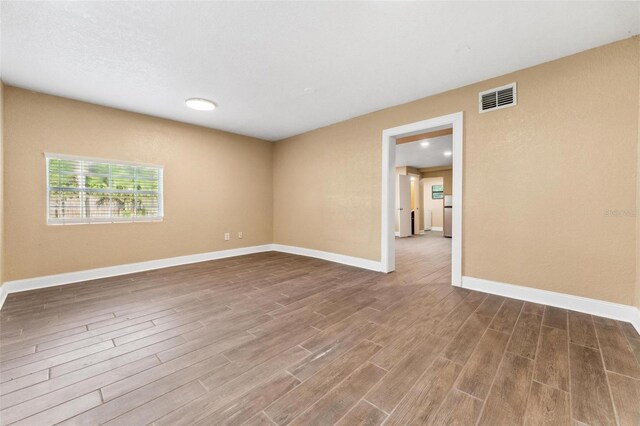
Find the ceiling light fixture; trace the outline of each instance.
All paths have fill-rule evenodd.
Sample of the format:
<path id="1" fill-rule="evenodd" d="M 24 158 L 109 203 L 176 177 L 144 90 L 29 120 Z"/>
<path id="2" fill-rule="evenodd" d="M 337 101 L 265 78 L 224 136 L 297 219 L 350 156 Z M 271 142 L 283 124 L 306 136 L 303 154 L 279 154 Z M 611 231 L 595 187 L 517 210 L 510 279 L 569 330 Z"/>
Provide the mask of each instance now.
<path id="1" fill-rule="evenodd" d="M 216 108 L 217 106 L 215 103 L 209 100 L 201 98 L 188 98 L 185 102 L 188 107 L 195 110 L 204 111 L 210 111 Z"/>
<path id="2" fill-rule="evenodd" d="M 423 147 L 427 147 L 429 146 L 429 142 L 427 141 L 423 141 L 425 142 L 421 142 L 420 145 Z"/>
<path id="3" fill-rule="evenodd" d="M 445 151 L 444 154 L 444 156 L 451 156 L 452 154 L 452 152 L 450 151 Z"/>

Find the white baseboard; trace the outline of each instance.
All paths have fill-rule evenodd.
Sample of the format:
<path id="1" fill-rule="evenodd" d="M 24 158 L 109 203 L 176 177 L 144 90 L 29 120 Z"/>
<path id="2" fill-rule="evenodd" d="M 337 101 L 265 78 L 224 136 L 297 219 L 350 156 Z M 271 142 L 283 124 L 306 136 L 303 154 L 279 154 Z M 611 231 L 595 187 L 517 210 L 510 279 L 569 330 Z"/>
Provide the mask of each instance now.
<path id="1" fill-rule="evenodd" d="M 0 309 L 1 309 L 7 297 L 8 293 L 7 293 L 5 285 L 0 285 Z"/>
<path id="2" fill-rule="evenodd" d="M 248 247 L 210 252 L 142 262 L 114 266 L 31 278 L 5 282 L 0 288 L 0 309 L 6 298 L 7 294 L 86 281 L 134 273 L 163 268 L 207 261 L 262 252 L 273 251 L 271 243 L 265 245 Z"/>
<path id="3" fill-rule="evenodd" d="M 400 235 L 400 233 L 396 231 L 397 232 L 394 232 L 395 237 L 399 237 Z"/>
<path id="4" fill-rule="evenodd" d="M 265 245 L 248 247 L 203 253 L 149 261 L 114 266 L 74 272 L 37 277 L 6 282 L 0 286 L 0 307 L 1 309 L 8 294 L 13 293 L 98 279 L 123 275 L 157 269 L 232 257 L 263 252 L 276 251 L 317 258 L 375 271 L 381 271 L 381 263 L 379 262 L 355 257 L 310 249 L 276 244 L 267 244 Z"/>
<path id="5" fill-rule="evenodd" d="M 274 251 L 276 251 L 316 258 L 366 269 L 377 271 L 381 271 L 382 267 L 381 262 L 355 257 L 339 254 L 311 249 L 277 244 L 272 245 Z"/>
<path id="6" fill-rule="evenodd" d="M 571 310 L 618 320 L 631 323 L 640 334 L 640 310 L 633 306 L 615 303 L 566 294 L 498 282 L 467 276 L 463 276 L 461 287 L 465 288 L 512 298 Z"/>
<path id="7" fill-rule="evenodd" d="M 262 252 L 275 251 L 316 258 L 375 271 L 382 271 L 382 262 L 312 249 L 276 244 L 265 245 L 218 251 L 170 258 L 108 267 L 6 282 L 0 288 L 0 309 L 9 293 L 19 292 L 104 278 L 163 268 Z M 462 287 L 521 300 L 543 304 L 629 322 L 640 332 L 640 310 L 633 306 L 613 303 L 604 301 L 498 282 L 466 276 L 462 276 Z"/>
<path id="8" fill-rule="evenodd" d="M 443 231 L 443 227 L 432 227 L 431 226 L 430 231 L 441 231 L 439 232 Z"/>

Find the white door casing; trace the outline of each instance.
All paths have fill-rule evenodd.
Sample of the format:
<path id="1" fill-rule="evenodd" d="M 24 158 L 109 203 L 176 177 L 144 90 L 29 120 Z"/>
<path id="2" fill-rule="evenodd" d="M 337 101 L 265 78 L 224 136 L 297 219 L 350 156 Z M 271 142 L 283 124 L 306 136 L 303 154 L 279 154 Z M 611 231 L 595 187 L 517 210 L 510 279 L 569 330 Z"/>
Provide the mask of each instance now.
<path id="1" fill-rule="evenodd" d="M 390 272 L 395 270 L 395 221 L 396 177 L 395 154 L 396 138 L 414 135 L 441 128 L 452 127 L 453 131 L 453 210 L 452 243 L 452 260 L 451 265 L 452 286 L 462 286 L 462 215 L 463 203 L 463 111 L 383 130 L 382 135 L 382 147 L 381 218 L 381 272 Z"/>

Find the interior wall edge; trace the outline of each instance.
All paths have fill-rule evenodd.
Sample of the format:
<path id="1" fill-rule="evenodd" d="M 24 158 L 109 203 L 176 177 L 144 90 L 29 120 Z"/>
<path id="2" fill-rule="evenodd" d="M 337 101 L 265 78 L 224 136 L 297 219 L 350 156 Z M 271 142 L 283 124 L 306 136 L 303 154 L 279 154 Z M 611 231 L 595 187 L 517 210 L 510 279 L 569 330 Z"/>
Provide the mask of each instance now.
<path id="1" fill-rule="evenodd" d="M 6 293 L 2 291 L 3 282 L 6 269 L 4 264 L 5 254 L 5 249 L 4 214 L 5 207 L 4 198 L 4 157 L 4 106 L 5 85 L 1 78 L 0 81 L 0 307 L 4 296 L 6 298 Z"/>
<path id="2" fill-rule="evenodd" d="M 0 285 L 0 309 L 1 309 L 8 295 L 8 291 L 7 293 L 6 286 L 4 284 Z"/>
<path id="3" fill-rule="evenodd" d="M 562 293 L 538 289 L 530 287 L 488 280 L 463 275 L 462 288 L 483 292 L 529 302 L 537 303 L 622 321 L 630 322 L 640 334 L 640 310 L 634 306 Z"/>
<path id="4" fill-rule="evenodd" d="M 273 201 L 272 188 L 273 166 L 273 146 L 271 142 L 218 130 L 49 95 L 5 85 L 4 92 L 4 172 L 8 179 L 4 188 L 4 258 L 3 281 L 10 281 L 189 255 L 273 243 Z M 163 221 L 108 224 L 91 224 L 52 226 L 47 224 L 46 165 L 43 152 L 50 152 L 128 162 L 160 164 L 164 166 L 163 204 L 164 216 Z M 230 240 L 225 240 L 225 233 L 230 233 Z"/>
<path id="5" fill-rule="evenodd" d="M 274 199 L 274 242 L 379 260 L 381 191 L 381 134 L 385 129 L 464 110 L 464 197 L 463 274 L 494 280 L 521 283 L 543 289 L 621 303 L 640 303 L 640 245 L 636 262 L 636 244 L 640 237 L 640 226 L 631 215 L 615 216 L 617 212 L 631 212 L 640 198 L 634 178 L 640 171 L 638 160 L 638 81 L 640 52 L 638 35 L 633 37 L 414 101 L 377 111 L 275 142 Z M 480 115 L 478 111 L 478 92 L 515 81 L 518 85 L 518 106 Z M 564 205 L 559 215 L 550 205 Z M 487 196 L 487 188 L 501 197 Z M 572 203 L 566 203 L 566 194 L 572 194 Z"/>
<path id="6" fill-rule="evenodd" d="M 116 266 L 5 282 L 0 288 L 0 310 L 4 304 L 8 294 L 64 285 L 164 268 L 226 258 L 273 251 L 320 259 L 378 272 L 382 269 L 379 262 L 333 253 L 298 247 L 275 244 L 266 244 L 238 249 L 233 249 Z M 640 310 L 634 306 L 620 304 L 578 296 L 488 280 L 467 276 L 462 276 L 462 288 L 498 295 L 515 299 L 557 307 L 627 322 L 631 323 L 640 333 Z"/>
<path id="7" fill-rule="evenodd" d="M 77 283 L 87 281 L 124 275 L 165 268 L 238 256 L 272 251 L 271 244 L 260 245 L 202 253 L 148 261 L 70 272 L 16 280 L 4 282 L 1 288 L 5 295 L 0 295 L 6 297 L 6 294 L 33 290 Z"/>
<path id="8" fill-rule="evenodd" d="M 315 258 L 379 272 L 381 268 L 380 262 L 333 253 L 325 252 L 299 247 L 288 246 L 276 244 L 259 245 L 169 258 L 84 270 L 22 279 L 5 282 L 0 288 L 0 310 L 8 294 L 65 285 L 94 280 L 183 265 L 271 251 L 281 252 Z"/>
<path id="9" fill-rule="evenodd" d="M 300 247 L 278 244 L 272 244 L 274 252 L 275 251 L 316 258 L 347 265 L 378 272 L 382 271 L 382 262 L 335 253 Z"/>
<path id="10" fill-rule="evenodd" d="M 636 251 L 636 282 L 635 280 L 636 288 L 635 303 L 639 310 L 640 308 L 640 55 L 638 55 L 638 101 L 637 105 L 638 109 L 638 121 L 637 136 L 638 142 L 637 146 L 636 173 Z M 640 51 L 640 36 L 636 36 L 637 46 L 638 51 Z"/>

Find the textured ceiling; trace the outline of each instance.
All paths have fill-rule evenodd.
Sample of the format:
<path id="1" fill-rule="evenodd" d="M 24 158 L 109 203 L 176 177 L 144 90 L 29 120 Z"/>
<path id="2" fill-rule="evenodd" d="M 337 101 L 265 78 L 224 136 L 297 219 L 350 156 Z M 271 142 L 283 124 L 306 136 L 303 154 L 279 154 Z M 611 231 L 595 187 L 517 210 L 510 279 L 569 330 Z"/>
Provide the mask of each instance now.
<path id="1" fill-rule="evenodd" d="M 1 6 L 1 78 L 8 84 L 62 96 L 272 140 L 280 139 L 343 120 L 547 61 L 637 34 L 640 30 L 640 3 L 606 2 L 599 3 L 561 2 L 530 3 L 308 2 L 3 2 Z M 207 97 L 220 104 L 214 112 L 191 111 L 183 105 L 187 97 Z"/>

